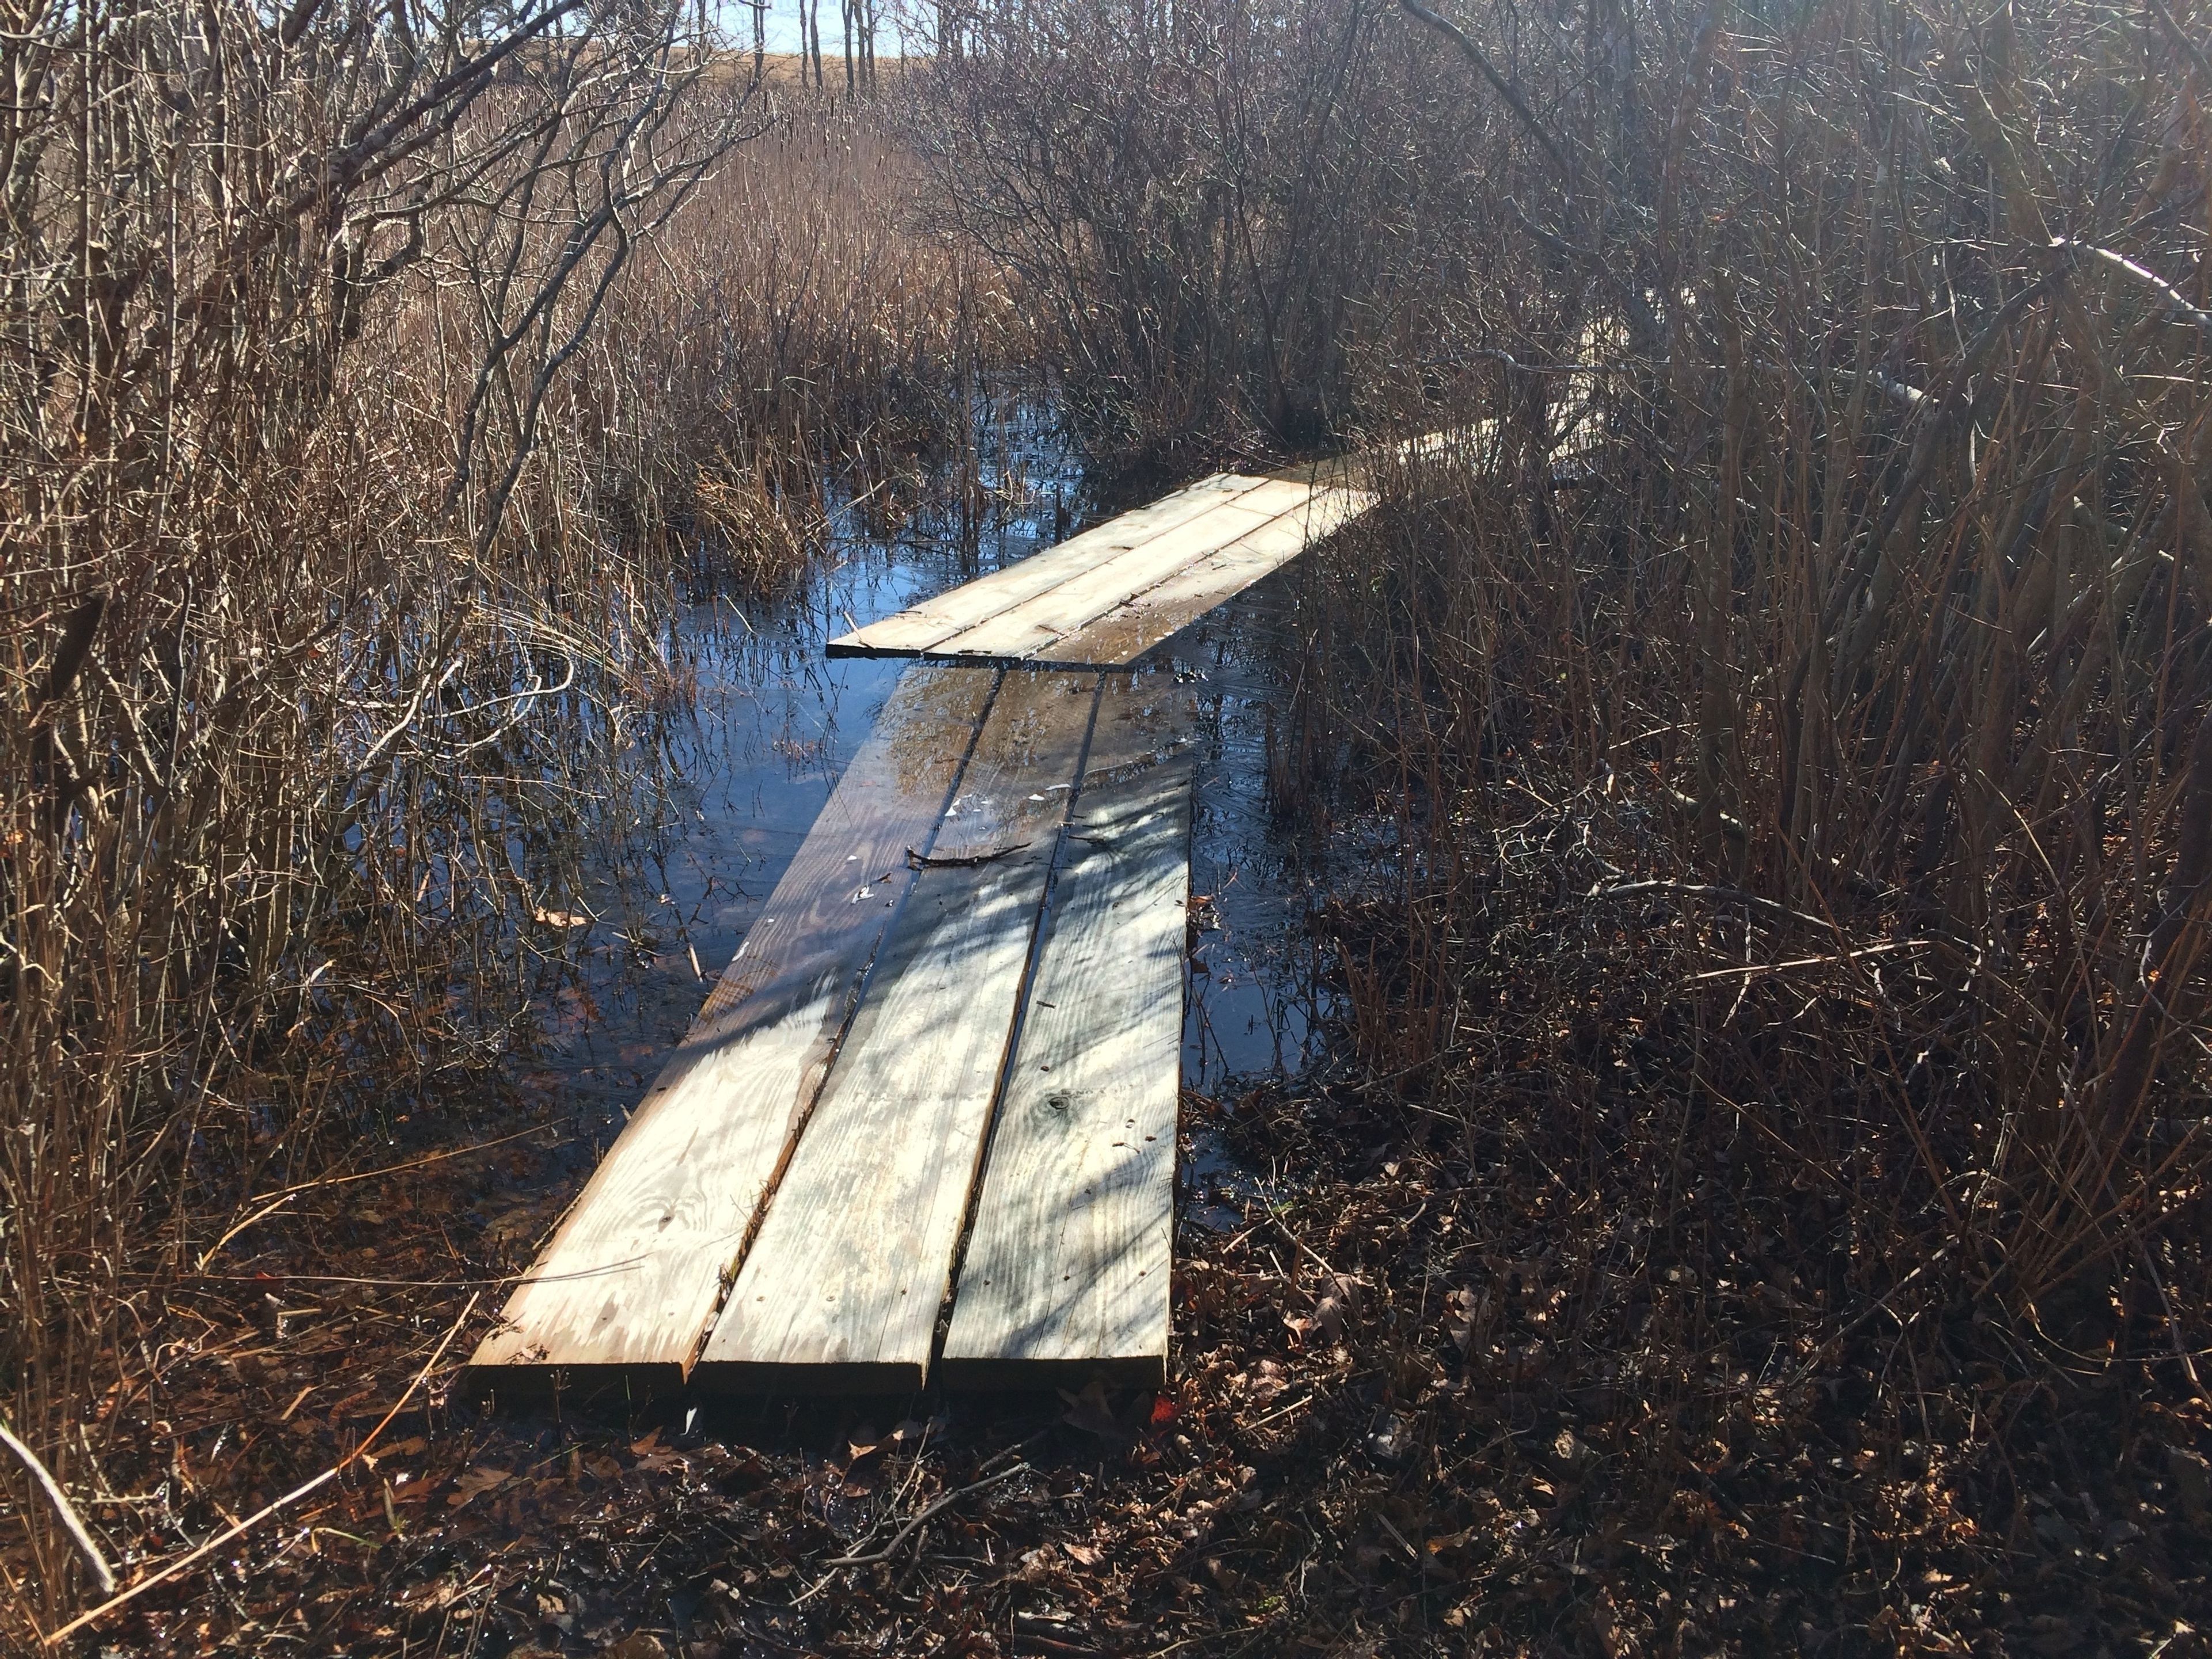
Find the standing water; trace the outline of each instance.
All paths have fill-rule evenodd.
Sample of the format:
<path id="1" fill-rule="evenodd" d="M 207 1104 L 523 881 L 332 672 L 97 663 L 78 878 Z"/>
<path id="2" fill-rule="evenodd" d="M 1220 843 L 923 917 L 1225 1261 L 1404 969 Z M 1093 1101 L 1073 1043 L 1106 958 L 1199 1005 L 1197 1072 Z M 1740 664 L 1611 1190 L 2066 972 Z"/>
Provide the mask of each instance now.
<path id="1" fill-rule="evenodd" d="M 559 994 L 530 1083 L 566 1103 L 580 1154 L 603 1152 L 690 1023 L 801 842 L 908 663 L 824 656 L 825 641 L 1016 562 L 1136 502 L 1098 500 L 1048 408 L 1020 402 L 996 404 L 978 434 L 977 514 L 947 488 L 895 528 L 885 528 L 849 494 L 832 508 L 824 544 L 787 595 L 744 605 L 710 592 L 690 601 L 675 624 L 678 655 L 695 687 L 690 709 L 656 745 L 663 809 L 623 858 L 605 861 L 581 895 L 592 919 L 577 983 Z M 1266 734 L 1289 629 L 1288 583 L 1280 576 L 1256 586 L 1145 659 L 1140 672 L 1174 675 L 1198 693 L 1198 774 L 1192 869 L 1195 933 L 1185 1030 L 1185 1087 L 1213 1096 L 1237 1079 L 1297 1073 L 1309 1059 L 1321 1021 L 1296 831 L 1272 821 L 1266 798 Z M 1193 1160 L 1205 1180 L 1229 1175 L 1209 1139 Z"/>

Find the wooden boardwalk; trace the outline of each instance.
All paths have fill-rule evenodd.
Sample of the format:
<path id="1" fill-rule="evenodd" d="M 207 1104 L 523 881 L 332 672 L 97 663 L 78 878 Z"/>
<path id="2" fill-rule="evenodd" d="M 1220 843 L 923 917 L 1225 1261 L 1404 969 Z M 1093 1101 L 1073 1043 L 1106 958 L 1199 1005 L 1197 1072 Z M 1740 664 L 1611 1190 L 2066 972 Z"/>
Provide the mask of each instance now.
<path id="1" fill-rule="evenodd" d="M 990 575 L 829 642 L 829 654 L 916 657 L 923 659 L 1081 670 L 1123 666 L 1273 571 L 1373 504 L 1375 497 L 1337 469 L 1305 471 L 1297 477 L 1214 476 Z"/>
<path id="2" fill-rule="evenodd" d="M 475 1378 L 497 1392 L 707 1389 L 773 1393 L 910 1391 L 932 1377 L 982 1387 L 1065 1384 L 1094 1375 L 1156 1385 L 1167 1375 L 1173 1182 L 1186 966 L 1193 698 L 1167 674 L 1115 672 L 1372 501 L 1339 475 L 1289 479 L 1221 475 L 832 644 L 833 652 L 928 658 L 906 672 L 703 1011 L 471 1360 Z"/>

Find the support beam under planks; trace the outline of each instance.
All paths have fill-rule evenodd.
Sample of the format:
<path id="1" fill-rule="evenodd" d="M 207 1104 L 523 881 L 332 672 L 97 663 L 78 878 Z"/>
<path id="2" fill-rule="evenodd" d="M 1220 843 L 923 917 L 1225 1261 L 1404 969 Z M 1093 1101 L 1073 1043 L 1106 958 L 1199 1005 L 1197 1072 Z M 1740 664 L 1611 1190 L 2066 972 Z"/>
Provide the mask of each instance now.
<path id="1" fill-rule="evenodd" d="M 994 695 L 995 670 L 917 667 L 904 674 L 696 1023 L 472 1358 L 476 1382 L 532 1392 L 559 1377 L 586 1390 L 606 1382 L 648 1392 L 677 1385 L 686 1374 L 764 1192 L 772 1185 L 814 1100 L 852 1009 L 856 988 L 911 881 L 908 848 L 927 848 Z"/>
<path id="2" fill-rule="evenodd" d="M 997 695 L 930 858 L 884 945 L 834 1069 L 702 1352 L 695 1378 L 701 1388 L 743 1392 L 898 1392 L 922 1387 L 1029 965 L 1051 864 L 1078 775 L 1099 685 L 1096 677 L 1008 672 Z"/>
<path id="3" fill-rule="evenodd" d="M 1184 1013 L 1192 761 L 1187 750 L 1191 694 L 1164 674 L 1108 677 L 1038 954 L 1035 981 L 999 1109 L 943 1358 L 947 1384 L 984 1387 L 1071 1386 L 1091 1376 L 1152 1387 L 1164 1382 L 1169 1349 L 1172 1205 Z"/>

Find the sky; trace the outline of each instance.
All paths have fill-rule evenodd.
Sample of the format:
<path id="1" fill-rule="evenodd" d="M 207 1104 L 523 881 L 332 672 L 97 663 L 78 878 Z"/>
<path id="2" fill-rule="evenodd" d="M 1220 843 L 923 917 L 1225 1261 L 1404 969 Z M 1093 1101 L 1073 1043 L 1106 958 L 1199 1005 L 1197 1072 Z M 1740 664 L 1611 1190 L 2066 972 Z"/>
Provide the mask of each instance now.
<path id="1" fill-rule="evenodd" d="M 799 0 L 769 0 L 767 6 L 767 45 L 771 52 L 795 52 L 799 49 Z M 751 11 L 743 0 L 717 0 L 724 27 L 741 47 L 751 41 Z M 826 58 L 842 52 L 842 15 L 840 0 L 819 0 L 823 52 Z M 897 54 L 900 44 L 892 6 L 878 0 L 878 56 L 886 58 Z"/>

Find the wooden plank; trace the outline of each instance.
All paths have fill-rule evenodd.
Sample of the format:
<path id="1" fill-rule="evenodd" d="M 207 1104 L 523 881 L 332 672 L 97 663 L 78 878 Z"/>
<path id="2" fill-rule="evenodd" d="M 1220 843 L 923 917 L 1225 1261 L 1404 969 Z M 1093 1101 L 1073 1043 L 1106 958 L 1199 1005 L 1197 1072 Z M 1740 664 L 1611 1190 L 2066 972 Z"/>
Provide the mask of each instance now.
<path id="1" fill-rule="evenodd" d="M 650 1390 L 682 1381 L 750 1226 L 819 1089 L 864 971 L 914 878 L 906 849 L 927 847 L 999 678 L 993 670 L 916 668 L 903 676 L 701 1015 L 473 1358 L 477 1381 L 540 1386 L 557 1375 L 586 1388 L 610 1382 Z"/>
<path id="2" fill-rule="evenodd" d="M 1312 495 L 1309 485 L 1285 480 L 1272 480 L 1127 551 L 1058 584 L 1047 592 L 931 647 L 932 656 L 1012 662 L 1046 654 L 1059 640 L 1137 594 L 1278 517 L 1303 510 Z"/>
<path id="3" fill-rule="evenodd" d="M 1372 506 L 1376 497 L 1366 492 L 1338 489 L 1316 492 L 1305 510 L 1285 514 L 1142 592 L 1055 642 L 1039 655 L 1040 665 L 1123 664 L 1130 662 L 1299 555 L 1311 542 L 1322 538 Z"/>
<path id="4" fill-rule="evenodd" d="M 1093 676 L 1008 673 L 937 842 L 937 862 L 923 872 L 884 946 L 836 1065 L 703 1351 L 695 1378 L 701 1387 L 742 1391 L 894 1392 L 922 1387 L 1028 965 L 1051 861 L 1074 785 L 1098 684 Z"/>
<path id="5" fill-rule="evenodd" d="M 949 1386 L 1076 1386 L 1091 1374 L 1139 1387 L 1163 1384 L 1168 1359 L 1174 1158 L 1182 1069 L 1192 762 L 1174 743 L 1178 711 L 1147 705 L 1146 698 L 1188 696 L 1119 675 L 1109 679 L 1039 953 L 1035 983 L 1003 1095 L 945 1349 L 942 1374 Z"/>
<path id="6" fill-rule="evenodd" d="M 927 652 L 943 641 L 1040 595 L 1102 563 L 1260 487 L 1267 480 L 1241 475 L 1218 473 L 1144 507 L 1119 516 L 1029 558 L 830 641 L 826 647 L 829 655 L 911 655 Z"/>

